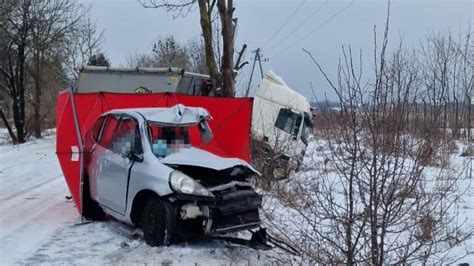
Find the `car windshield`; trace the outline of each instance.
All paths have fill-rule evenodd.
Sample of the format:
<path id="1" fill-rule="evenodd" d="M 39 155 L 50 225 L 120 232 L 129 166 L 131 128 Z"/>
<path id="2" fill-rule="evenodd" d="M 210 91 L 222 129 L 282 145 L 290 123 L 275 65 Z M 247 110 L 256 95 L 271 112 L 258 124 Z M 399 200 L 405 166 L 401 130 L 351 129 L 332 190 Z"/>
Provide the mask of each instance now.
<path id="1" fill-rule="evenodd" d="M 189 130 L 188 126 L 162 126 L 158 124 L 150 124 L 148 126 L 151 145 L 152 151 L 156 156 L 161 157 L 165 157 L 170 154 L 178 151 L 183 148 L 189 147 L 190 143 L 189 138 Z"/>
<path id="2" fill-rule="evenodd" d="M 193 125 L 165 125 L 148 121 L 148 129 L 152 152 L 158 157 L 165 157 L 173 153 L 179 152 L 181 149 L 190 147 L 192 142 L 198 144 L 201 142 L 207 144 L 212 138 L 212 133 L 206 121 L 201 121 L 200 123 Z"/>

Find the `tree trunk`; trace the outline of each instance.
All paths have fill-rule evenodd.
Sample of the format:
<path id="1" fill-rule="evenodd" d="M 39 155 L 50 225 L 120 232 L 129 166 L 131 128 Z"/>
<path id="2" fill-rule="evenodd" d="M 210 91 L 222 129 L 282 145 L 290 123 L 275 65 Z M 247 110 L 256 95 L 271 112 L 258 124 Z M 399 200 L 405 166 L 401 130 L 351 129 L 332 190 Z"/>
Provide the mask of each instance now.
<path id="1" fill-rule="evenodd" d="M 234 51 L 234 35 L 233 12 L 234 11 L 233 4 L 233 0 L 227 0 L 227 6 L 224 0 L 218 0 L 217 5 L 219 11 L 222 27 L 223 49 L 222 67 L 221 69 L 223 85 L 222 92 L 223 97 L 234 97 L 234 77 L 233 73 L 234 69 L 233 57 Z"/>
<path id="2" fill-rule="evenodd" d="M 472 136 L 471 132 L 472 124 L 471 126 L 472 112 L 472 108 L 473 106 L 472 101 L 470 96 L 467 96 L 468 111 L 467 124 L 467 140 L 470 141 Z"/>
<path id="3" fill-rule="evenodd" d="M 212 24 L 211 17 L 211 12 L 210 7 L 207 6 L 207 0 L 198 0 L 200 15 L 200 22 L 202 30 L 204 41 L 205 49 L 206 63 L 211 80 L 213 89 L 217 88 L 220 85 L 218 81 L 219 79 L 218 71 L 216 63 L 215 58 L 213 47 Z M 207 94 L 211 93 L 209 91 Z"/>
<path id="4" fill-rule="evenodd" d="M 9 124 L 7 119 L 3 111 L 3 108 L 0 107 L 0 114 L 2 121 L 3 119 L 4 124 L 7 129 L 10 136 L 12 140 L 13 144 L 17 144 L 17 139 Z"/>
<path id="5" fill-rule="evenodd" d="M 42 58 L 40 52 L 36 52 L 38 53 L 35 56 L 35 78 L 34 76 L 35 83 L 35 87 L 34 110 L 34 125 L 35 137 L 40 139 L 42 130 L 41 122 L 42 124 L 41 117 L 41 101 L 42 91 L 41 68 L 41 64 Z"/>
<path id="6" fill-rule="evenodd" d="M 13 100 L 13 106 L 14 122 L 17 132 L 17 139 L 19 143 L 25 143 L 25 127 L 24 129 L 25 121 L 25 98 L 24 89 L 25 55 L 25 42 L 21 42 L 18 48 L 18 60 L 17 62 L 18 66 L 16 70 L 17 72 L 15 83 L 17 88 L 17 93 Z"/>

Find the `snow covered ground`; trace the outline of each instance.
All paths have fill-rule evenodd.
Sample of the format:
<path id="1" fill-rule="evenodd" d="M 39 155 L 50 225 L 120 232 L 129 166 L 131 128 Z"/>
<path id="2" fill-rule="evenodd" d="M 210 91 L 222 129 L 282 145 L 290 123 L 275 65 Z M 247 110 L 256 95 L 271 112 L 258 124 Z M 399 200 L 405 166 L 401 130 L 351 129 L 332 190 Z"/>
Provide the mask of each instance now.
<path id="1" fill-rule="evenodd" d="M 40 140 L 33 140 L 23 145 L 0 145 L 0 265 L 23 264 L 65 264 L 70 265 L 127 264 L 198 265 L 226 265 L 230 264 L 247 265 L 263 265 L 272 263 L 275 251 L 259 251 L 244 247 L 216 241 L 199 241 L 166 247 L 154 248 L 148 246 L 144 243 L 140 231 L 112 219 L 102 222 L 80 224 L 80 218 L 71 200 L 66 199 L 69 193 L 55 154 L 55 136 L 52 135 Z"/>
<path id="2" fill-rule="evenodd" d="M 326 225 L 322 222 L 316 222 L 323 214 L 317 213 L 318 205 L 317 194 L 328 192 L 323 190 L 317 190 L 322 187 L 316 185 L 324 178 L 333 182 L 326 186 L 332 191 L 331 197 L 325 202 L 323 196 L 322 203 L 329 204 L 329 200 L 337 203 L 344 199 L 344 192 L 338 192 L 342 182 L 330 164 L 322 154 L 329 151 L 328 142 L 323 139 L 310 141 L 301 170 L 287 179 L 280 181 L 278 186 L 273 186 L 272 190 L 283 190 L 284 194 L 276 195 L 270 191 L 264 198 L 263 213 L 271 219 L 265 219 L 268 228 L 272 228 L 271 223 L 284 230 L 284 232 L 272 232 L 282 238 L 292 242 L 299 247 L 317 252 L 319 244 L 330 250 L 330 245 L 324 244 L 323 240 L 316 234 L 316 230 L 330 240 L 336 239 L 342 235 L 331 225 Z M 448 234 L 453 240 L 437 245 L 437 254 L 431 256 L 427 263 L 415 262 L 413 264 L 442 265 L 456 265 L 462 263 L 467 263 L 474 265 L 474 209 L 474 180 L 469 174 L 473 169 L 473 156 L 461 156 L 467 149 L 470 144 L 460 141 L 456 141 L 456 148 L 449 152 L 445 159 L 450 162 L 450 166 L 446 169 L 444 174 L 440 174 L 440 168 L 433 166 L 426 167 L 423 174 L 426 176 L 425 191 L 429 191 L 428 187 L 433 178 L 440 178 L 445 175 L 448 180 L 456 179 L 456 188 L 446 194 L 452 199 L 457 196 L 461 197 L 455 200 L 449 211 L 450 215 L 456 217 L 450 221 L 450 226 L 459 226 L 458 230 L 467 240 L 459 243 L 456 235 Z M 297 206 L 298 210 L 287 206 Z M 343 207 L 337 210 L 343 212 Z M 405 241 L 401 236 L 399 241 Z M 387 255 L 385 259 L 389 260 Z"/>
<path id="3" fill-rule="evenodd" d="M 106 264 L 110 265 L 151 264 L 174 265 L 268 265 L 278 263 L 287 263 L 288 256 L 279 250 L 259 251 L 244 247 L 223 242 L 203 240 L 165 247 L 153 248 L 146 245 L 142 238 L 141 231 L 112 219 L 102 222 L 81 224 L 80 218 L 71 200 L 65 197 L 70 195 L 55 154 L 55 136 L 53 131 L 42 140 L 31 140 L 25 144 L 12 146 L 0 130 L 0 265 L 24 264 L 87 265 Z M 272 222 L 278 222 L 281 228 L 294 228 L 298 222 L 298 215 L 289 208 L 272 201 L 273 197 L 266 197 L 263 217 L 280 216 L 272 221 L 265 220 L 265 226 L 272 228 Z M 468 229 L 474 227 L 474 187 L 469 179 L 465 184 L 469 186 L 462 200 L 458 202 L 458 209 L 461 217 L 467 218 L 465 225 Z M 449 256 L 459 260 L 455 263 L 467 262 L 474 263 L 474 238 L 460 245 L 452 248 Z M 305 160 L 308 165 L 306 171 L 300 171 L 294 178 L 307 178 L 315 173 L 311 150 L 318 152 L 314 142 L 312 142 Z M 298 258 L 291 258 L 290 262 L 301 263 Z M 454 156 L 458 158 L 461 149 Z M 465 257 L 466 252 L 472 253 Z M 272 234 L 279 235 L 278 231 Z"/>

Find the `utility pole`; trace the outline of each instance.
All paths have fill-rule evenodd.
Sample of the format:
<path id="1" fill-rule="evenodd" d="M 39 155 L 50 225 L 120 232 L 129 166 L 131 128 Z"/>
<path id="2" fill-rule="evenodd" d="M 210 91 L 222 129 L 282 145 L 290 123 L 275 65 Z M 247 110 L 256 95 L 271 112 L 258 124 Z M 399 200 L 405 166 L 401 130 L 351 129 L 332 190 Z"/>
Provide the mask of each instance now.
<path id="1" fill-rule="evenodd" d="M 261 56 L 260 52 L 261 52 L 260 48 L 258 48 L 252 52 L 255 53 L 253 64 L 249 81 L 245 96 L 247 97 L 249 95 L 251 83 L 253 78 L 253 75 L 255 67 L 256 62 L 258 59 L 260 70 L 261 77 L 263 80 L 263 70 L 261 60 Z M 268 61 L 266 58 L 264 61 Z"/>
<path id="2" fill-rule="evenodd" d="M 263 72 L 261 60 L 260 54 L 260 50 L 259 47 L 256 51 L 256 57 L 258 57 L 258 60 L 260 68 L 261 77 L 263 80 Z"/>

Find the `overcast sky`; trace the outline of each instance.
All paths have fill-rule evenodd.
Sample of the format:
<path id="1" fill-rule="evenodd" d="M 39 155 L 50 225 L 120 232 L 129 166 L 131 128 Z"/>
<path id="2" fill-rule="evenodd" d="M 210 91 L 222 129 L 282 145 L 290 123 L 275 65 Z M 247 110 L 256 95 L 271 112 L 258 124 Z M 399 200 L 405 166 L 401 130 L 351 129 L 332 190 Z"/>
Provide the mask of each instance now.
<path id="1" fill-rule="evenodd" d="M 313 98 L 309 83 L 313 83 L 317 97 L 322 98 L 326 92 L 329 98 L 333 98 L 333 94 L 306 54 L 302 52 L 301 47 L 311 51 L 331 77 L 335 78 L 338 59 L 342 56 L 341 45 L 351 45 L 353 51 L 363 50 L 365 71 L 372 71 L 373 25 L 377 26 L 378 36 L 382 35 L 386 15 L 387 3 L 382 0 L 364 1 L 360 0 L 350 1 L 281 0 L 277 1 L 263 0 L 235 0 L 236 11 L 234 16 L 238 18 L 238 27 L 236 47 L 240 47 L 244 43 L 248 44 L 250 52 L 259 47 L 263 49 L 263 56 L 269 60 L 262 63 L 264 71 L 272 70 L 284 79 L 289 86 L 302 93 L 310 99 Z M 176 39 L 184 42 L 200 36 L 199 18 L 197 10 L 184 17 L 173 18 L 173 14 L 157 9 L 145 9 L 135 0 L 81 0 L 92 5 L 91 14 L 99 29 L 103 29 L 105 39 L 102 49 L 110 59 L 113 66 L 125 65 L 127 56 L 131 54 L 151 52 L 153 42 L 160 36 L 174 35 Z M 401 37 L 406 47 L 417 46 L 427 34 L 440 31 L 445 32 L 450 31 L 456 35 L 467 32 L 470 26 L 473 32 L 474 1 L 470 0 L 456 0 L 434 1 L 422 0 L 392 0 L 390 25 L 390 42 L 392 46 L 398 45 Z M 247 86 L 251 68 L 250 64 L 240 73 L 237 85 L 240 90 Z M 258 70 L 254 75 L 254 87 L 259 83 L 260 75 Z M 246 60 L 250 61 L 253 55 L 247 52 Z"/>

